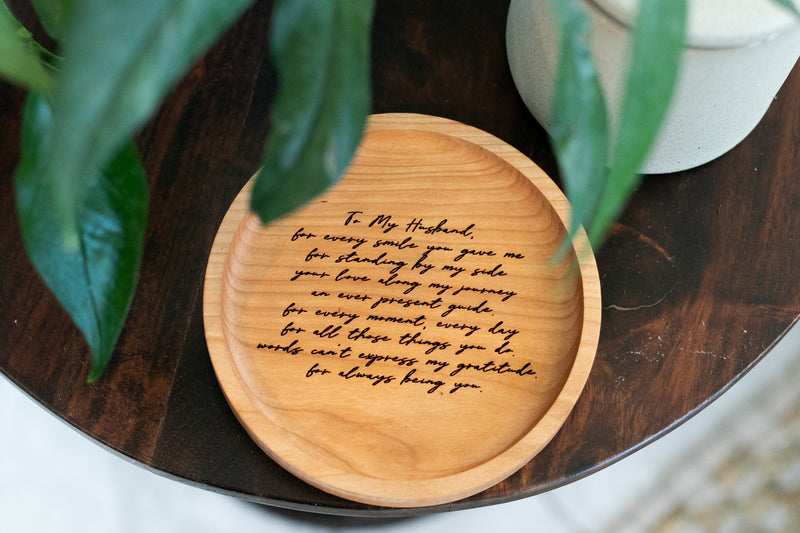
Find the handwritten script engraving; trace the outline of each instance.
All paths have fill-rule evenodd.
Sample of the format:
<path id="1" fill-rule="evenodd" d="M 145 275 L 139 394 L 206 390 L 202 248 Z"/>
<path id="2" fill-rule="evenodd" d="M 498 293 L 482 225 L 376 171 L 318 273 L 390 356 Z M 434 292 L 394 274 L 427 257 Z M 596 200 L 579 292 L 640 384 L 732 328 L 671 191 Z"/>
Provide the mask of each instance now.
<path id="1" fill-rule="evenodd" d="M 305 371 L 298 378 L 313 380 L 336 380 L 344 386 L 413 390 L 425 395 L 479 394 L 501 380 L 536 380 L 538 370 L 524 357 L 518 357 L 525 324 L 513 310 L 520 296 L 515 275 L 525 266 L 526 256 L 521 251 L 474 244 L 481 227 L 475 222 L 417 216 L 401 218 L 392 214 L 365 210 L 343 211 L 340 226 L 325 229 L 297 227 L 285 243 L 295 261 L 285 280 L 290 296 L 280 306 L 279 327 L 255 346 L 266 357 L 303 358 Z M 296 294 L 308 294 L 308 298 L 298 299 Z"/>

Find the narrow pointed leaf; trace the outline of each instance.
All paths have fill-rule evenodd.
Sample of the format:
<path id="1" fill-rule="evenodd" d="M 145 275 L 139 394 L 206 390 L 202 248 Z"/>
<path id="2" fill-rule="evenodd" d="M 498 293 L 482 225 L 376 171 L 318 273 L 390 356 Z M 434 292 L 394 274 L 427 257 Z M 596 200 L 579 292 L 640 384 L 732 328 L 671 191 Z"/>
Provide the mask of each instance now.
<path id="1" fill-rule="evenodd" d="M 550 5 L 560 31 L 559 60 L 554 92 L 553 109 L 553 120 L 550 133 L 566 193 L 571 203 L 572 213 L 569 235 L 574 235 L 580 224 L 585 223 L 593 215 L 597 201 L 596 192 L 602 189 L 606 178 L 606 167 L 608 156 L 608 134 L 606 106 L 597 72 L 592 60 L 588 43 L 589 21 L 576 0 L 550 0 Z"/>
<path id="2" fill-rule="evenodd" d="M 40 91 L 45 90 L 50 84 L 50 76 L 42 65 L 36 52 L 26 45 L 24 37 L 27 34 L 2 1 L 0 1 L 0 76 L 25 87 Z"/>
<path id="3" fill-rule="evenodd" d="M 262 161 L 262 169 L 254 187 L 251 199 L 251 207 L 265 223 L 295 209 L 337 181 L 349 163 L 360 141 L 370 105 L 369 48 L 373 0 L 336 0 L 323 2 L 311 0 L 278 1 L 272 26 L 271 48 L 279 76 L 279 88 L 272 110 L 272 125 Z"/>
<path id="4" fill-rule="evenodd" d="M 168 91 L 202 53 L 249 5 L 251 0 L 82 0 L 75 3 L 62 37 L 62 61 L 58 85 L 53 89 L 54 121 L 50 150 L 42 168 L 52 187 L 54 205 L 65 247 L 74 248 L 78 245 L 77 210 L 87 193 L 93 169 L 102 168 L 152 114 Z"/>
<path id="5" fill-rule="evenodd" d="M 633 42 L 632 56 L 624 98 L 620 114 L 620 122 L 608 181 L 602 194 L 597 213 L 589 231 L 591 241 L 597 246 L 603 239 L 610 224 L 621 212 L 639 181 L 639 169 L 645 160 L 656 137 L 668 109 L 677 80 L 685 36 L 687 5 L 686 0 L 642 0 L 637 18 Z"/>
<path id="6" fill-rule="evenodd" d="M 128 143 L 113 158 L 105 170 L 85 177 L 89 185 L 85 202 L 77 208 L 78 245 L 74 250 L 61 247 L 59 221 L 55 214 L 50 184 L 38 165 L 50 148 L 53 120 L 52 110 L 46 99 L 30 93 L 24 109 L 21 158 L 15 181 L 16 203 L 21 231 L 27 252 L 37 271 L 83 334 L 91 351 L 91 366 L 88 382 L 97 379 L 109 360 L 127 315 L 134 293 L 141 261 L 147 214 L 147 187 L 143 169 L 133 143 Z"/>

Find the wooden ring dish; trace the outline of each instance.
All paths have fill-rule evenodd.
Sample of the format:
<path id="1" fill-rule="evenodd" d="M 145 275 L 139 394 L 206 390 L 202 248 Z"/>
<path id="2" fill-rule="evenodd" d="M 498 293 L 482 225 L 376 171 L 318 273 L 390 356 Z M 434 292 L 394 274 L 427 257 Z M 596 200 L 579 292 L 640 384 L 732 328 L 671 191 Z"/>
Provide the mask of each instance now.
<path id="1" fill-rule="evenodd" d="M 208 263 L 204 291 L 204 319 L 209 352 L 222 390 L 237 417 L 258 445 L 274 460 L 307 483 L 340 497 L 375 505 L 402 507 L 435 505 L 467 497 L 495 484 L 519 469 L 545 446 L 565 421 L 583 388 L 595 357 L 600 327 L 600 288 L 596 265 L 582 231 L 573 242 L 573 250 L 557 265 L 551 259 L 563 240 L 570 209 L 561 191 L 536 165 L 512 147 L 485 132 L 449 120 L 421 115 L 392 114 L 371 116 L 364 139 L 344 179 L 296 212 L 264 226 L 248 211 L 250 183 L 237 196 L 219 228 Z"/>

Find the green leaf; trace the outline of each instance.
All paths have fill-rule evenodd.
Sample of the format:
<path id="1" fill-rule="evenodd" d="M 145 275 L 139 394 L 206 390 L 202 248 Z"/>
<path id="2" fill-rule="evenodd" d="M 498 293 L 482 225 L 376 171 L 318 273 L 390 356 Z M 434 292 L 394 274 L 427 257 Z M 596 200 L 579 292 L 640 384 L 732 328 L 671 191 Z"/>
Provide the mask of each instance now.
<path id="1" fill-rule="evenodd" d="M 0 1 L 0 76 L 20 85 L 40 91 L 46 90 L 50 84 L 50 76 L 40 62 L 36 52 L 27 45 L 24 37 L 27 33 L 9 11 L 4 2 Z"/>
<path id="2" fill-rule="evenodd" d="M 800 10 L 795 3 L 791 0 L 773 0 L 778 4 L 782 6 L 790 11 L 799 18 L 800 16 Z"/>
<path id="3" fill-rule="evenodd" d="M 554 91 L 553 115 L 550 133 L 566 193 L 571 202 L 572 212 L 569 235 L 573 236 L 581 224 L 590 220 L 594 212 L 597 199 L 594 192 L 601 190 L 606 180 L 606 166 L 608 158 L 608 135 L 606 106 L 597 72 L 592 60 L 588 43 L 589 21 L 576 0 L 550 0 L 550 5 L 560 32 L 559 60 Z"/>
<path id="4" fill-rule="evenodd" d="M 279 77 L 279 90 L 272 108 L 272 125 L 262 161 L 263 167 L 256 181 L 251 198 L 251 206 L 264 223 L 292 211 L 337 181 L 349 163 L 360 141 L 370 106 L 369 47 L 373 0 L 344 0 L 324 1 L 304 0 L 278 1 L 272 26 L 271 47 Z"/>
<path id="5" fill-rule="evenodd" d="M 598 211 L 589 231 L 590 239 L 594 245 L 599 245 L 612 221 L 619 215 L 640 180 L 638 172 L 656 137 L 669 106 L 678 75 L 685 34 L 687 5 L 686 0 L 642 0 L 637 18 L 633 44 L 632 57 L 625 94 L 621 109 L 619 127 L 609 177 L 599 203 Z"/>
<path id="6" fill-rule="evenodd" d="M 73 6 L 73 0 L 30 0 L 45 30 L 53 38 L 58 40 L 62 37 L 67 20 L 71 13 Z"/>
<path id="7" fill-rule="evenodd" d="M 89 184 L 85 201 L 77 209 L 78 234 L 79 246 L 74 249 L 62 248 L 60 238 L 60 221 L 56 218 L 50 182 L 40 168 L 43 157 L 50 149 L 54 118 L 49 102 L 32 92 L 24 108 L 21 157 L 15 180 L 16 205 L 24 244 L 36 270 L 81 331 L 91 349 L 91 368 L 88 378 L 90 382 L 98 378 L 109 360 L 127 315 L 134 293 L 141 261 L 147 214 L 147 186 L 143 169 L 133 143 L 128 143 L 117 153 L 103 172 L 95 172 L 85 178 Z"/>
<path id="8" fill-rule="evenodd" d="M 78 247 L 78 227 L 77 210 L 87 195 L 94 169 L 102 168 L 152 114 L 167 92 L 201 54 L 233 21 L 250 4 L 250 0 L 82 0 L 75 3 L 62 38 L 63 59 L 58 82 L 53 92 L 54 120 L 50 150 L 41 169 L 50 183 L 53 196 L 52 206 L 59 221 L 58 229 L 67 248 Z"/>

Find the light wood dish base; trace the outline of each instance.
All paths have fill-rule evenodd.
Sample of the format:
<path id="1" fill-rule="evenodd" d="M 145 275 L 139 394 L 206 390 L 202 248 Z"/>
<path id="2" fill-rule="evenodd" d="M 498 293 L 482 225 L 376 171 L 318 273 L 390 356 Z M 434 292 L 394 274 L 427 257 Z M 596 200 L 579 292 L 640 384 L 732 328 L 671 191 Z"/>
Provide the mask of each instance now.
<path id="1" fill-rule="evenodd" d="M 518 470 L 546 445 L 566 419 L 583 388 L 595 356 L 600 326 L 600 286 L 595 262 L 582 231 L 573 243 L 573 251 L 556 266 L 551 259 L 563 239 L 570 209 L 561 191 L 534 163 L 513 148 L 485 132 L 449 120 L 421 115 L 392 114 L 372 116 L 360 148 L 342 181 L 294 213 L 265 226 L 248 210 L 250 183 L 239 193 L 219 228 L 208 263 L 204 291 L 204 319 L 209 352 L 223 392 L 242 425 L 269 456 L 298 477 L 329 493 L 364 503 L 398 507 L 427 506 L 457 500 L 479 492 Z"/>

